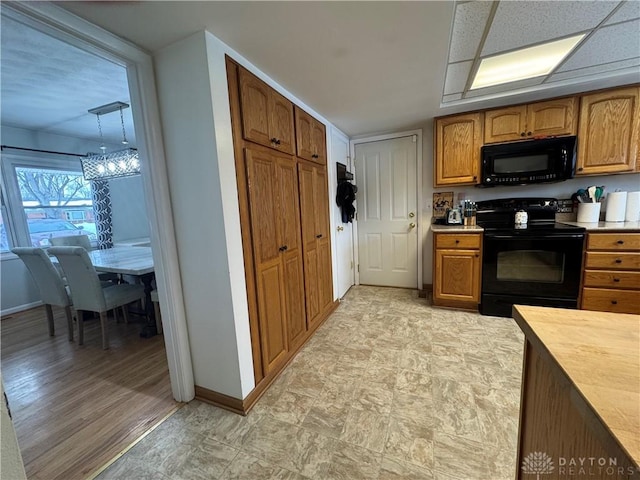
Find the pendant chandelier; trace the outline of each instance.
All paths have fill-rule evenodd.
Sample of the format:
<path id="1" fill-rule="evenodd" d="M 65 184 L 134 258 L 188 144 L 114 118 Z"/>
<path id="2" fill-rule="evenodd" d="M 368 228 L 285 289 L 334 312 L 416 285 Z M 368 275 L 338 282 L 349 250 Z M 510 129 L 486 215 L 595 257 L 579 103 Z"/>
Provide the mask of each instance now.
<path id="1" fill-rule="evenodd" d="M 140 165 L 138 153 L 136 149 L 128 148 L 108 153 L 106 153 L 106 147 L 104 143 L 101 122 L 101 116 L 119 110 L 123 137 L 122 144 L 127 146 L 128 142 L 126 135 L 123 116 L 123 109 L 129 108 L 129 105 L 123 102 L 115 102 L 98 107 L 88 110 L 89 113 L 96 115 L 101 144 L 100 148 L 101 154 L 91 154 L 81 160 L 83 172 L 84 180 L 102 180 L 123 177 L 140 174 Z"/>

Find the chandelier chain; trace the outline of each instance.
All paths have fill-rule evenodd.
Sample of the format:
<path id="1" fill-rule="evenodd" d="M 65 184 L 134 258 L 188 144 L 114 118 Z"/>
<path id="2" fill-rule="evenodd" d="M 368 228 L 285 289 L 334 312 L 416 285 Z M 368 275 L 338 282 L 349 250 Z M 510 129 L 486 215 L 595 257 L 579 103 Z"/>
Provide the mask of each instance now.
<path id="1" fill-rule="evenodd" d="M 105 150 L 106 152 L 106 147 L 104 143 L 103 136 L 102 128 L 101 125 L 100 114 L 97 114 L 96 117 L 97 117 L 97 121 L 99 133 L 101 144 L 100 148 L 104 154 Z"/>
<path id="2" fill-rule="evenodd" d="M 124 126 L 123 110 L 121 106 L 119 109 L 122 128 L 122 133 L 123 137 L 122 144 L 126 145 L 129 143 L 126 137 L 125 124 Z"/>

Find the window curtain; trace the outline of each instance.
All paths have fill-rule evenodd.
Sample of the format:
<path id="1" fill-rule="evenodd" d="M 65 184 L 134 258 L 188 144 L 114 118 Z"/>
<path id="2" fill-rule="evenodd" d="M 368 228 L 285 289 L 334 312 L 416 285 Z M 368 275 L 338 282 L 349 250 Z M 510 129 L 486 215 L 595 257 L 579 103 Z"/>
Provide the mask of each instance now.
<path id="1" fill-rule="evenodd" d="M 91 182 L 91 186 L 96 227 L 96 231 L 98 239 L 98 245 L 100 249 L 104 249 L 113 247 L 112 223 L 112 211 L 109 184 L 107 180 L 95 180 Z"/>

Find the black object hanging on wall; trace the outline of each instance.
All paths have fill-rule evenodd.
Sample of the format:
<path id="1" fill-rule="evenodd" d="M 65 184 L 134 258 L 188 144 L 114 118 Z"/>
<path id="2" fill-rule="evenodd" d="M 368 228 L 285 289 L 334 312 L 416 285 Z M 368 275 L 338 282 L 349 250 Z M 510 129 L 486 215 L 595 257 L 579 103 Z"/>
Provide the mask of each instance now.
<path id="1" fill-rule="evenodd" d="M 351 223 L 355 215 L 355 208 L 352 203 L 356 200 L 357 186 L 351 183 L 350 180 L 353 180 L 353 174 L 346 169 L 346 165 L 337 162 L 337 180 L 336 203 L 341 209 L 342 223 Z"/>

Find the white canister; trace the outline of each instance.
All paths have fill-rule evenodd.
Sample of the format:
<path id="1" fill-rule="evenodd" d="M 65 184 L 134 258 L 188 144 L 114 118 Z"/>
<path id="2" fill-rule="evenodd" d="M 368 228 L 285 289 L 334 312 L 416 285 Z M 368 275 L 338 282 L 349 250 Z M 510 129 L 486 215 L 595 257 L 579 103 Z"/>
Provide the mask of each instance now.
<path id="1" fill-rule="evenodd" d="M 627 192 L 613 192 L 608 194 L 606 201 L 606 205 L 605 222 L 624 222 L 625 216 L 627 197 Z"/>
<path id="2" fill-rule="evenodd" d="M 629 222 L 636 222 L 640 221 L 640 190 L 635 192 L 627 192 L 627 198 L 625 216 L 625 220 Z"/>
<path id="3" fill-rule="evenodd" d="M 521 210 L 515 213 L 515 224 L 518 225 L 526 225 L 528 221 L 528 214 L 525 210 Z"/>

